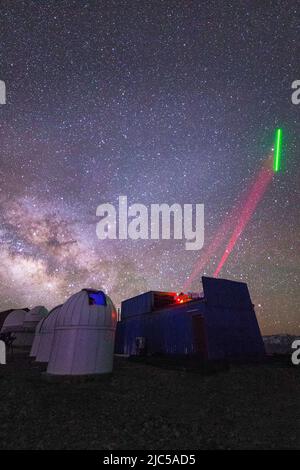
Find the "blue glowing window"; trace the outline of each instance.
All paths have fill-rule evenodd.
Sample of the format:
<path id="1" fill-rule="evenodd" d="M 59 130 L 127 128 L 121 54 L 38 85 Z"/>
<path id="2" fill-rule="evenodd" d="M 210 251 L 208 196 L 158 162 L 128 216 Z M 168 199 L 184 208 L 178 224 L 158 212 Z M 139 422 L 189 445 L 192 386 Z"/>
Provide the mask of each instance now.
<path id="1" fill-rule="evenodd" d="M 103 292 L 99 291 L 100 292 L 90 293 L 88 294 L 89 298 L 89 304 L 92 305 L 100 305 L 107 306 L 105 294 Z"/>

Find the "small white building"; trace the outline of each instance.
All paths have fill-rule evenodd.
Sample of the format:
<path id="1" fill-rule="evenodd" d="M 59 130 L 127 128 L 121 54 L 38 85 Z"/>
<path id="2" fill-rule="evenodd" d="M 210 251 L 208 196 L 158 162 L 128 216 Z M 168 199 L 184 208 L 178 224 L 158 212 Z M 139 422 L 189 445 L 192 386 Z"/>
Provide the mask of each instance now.
<path id="1" fill-rule="evenodd" d="M 36 359 L 37 362 L 41 362 L 48 363 L 50 356 L 52 347 L 57 316 L 58 316 L 62 305 L 58 305 L 50 311 L 46 318 L 42 322 L 39 329 L 38 333 L 37 342 L 35 353 Z"/>
<path id="2" fill-rule="evenodd" d="M 110 298 L 101 291 L 89 289 L 84 289 L 69 298 L 62 307 L 56 319 L 53 345 L 47 371 L 48 374 L 59 375 L 83 375 L 108 373 L 112 372 L 113 362 L 115 332 L 117 320 L 117 312 Z"/>

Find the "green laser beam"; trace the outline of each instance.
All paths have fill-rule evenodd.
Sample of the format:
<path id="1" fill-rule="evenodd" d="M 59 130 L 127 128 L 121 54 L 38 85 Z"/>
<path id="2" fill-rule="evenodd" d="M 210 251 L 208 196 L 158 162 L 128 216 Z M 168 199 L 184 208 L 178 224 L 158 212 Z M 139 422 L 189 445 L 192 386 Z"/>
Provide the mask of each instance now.
<path id="1" fill-rule="evenodd" d="M 274 154 L 273 168 L 274 172 L 278 172 L 280 169 L 281 154 L 282 148 L 282 129 L 278 128 L 279 129 L 276 129 L 275 139 Z"/>

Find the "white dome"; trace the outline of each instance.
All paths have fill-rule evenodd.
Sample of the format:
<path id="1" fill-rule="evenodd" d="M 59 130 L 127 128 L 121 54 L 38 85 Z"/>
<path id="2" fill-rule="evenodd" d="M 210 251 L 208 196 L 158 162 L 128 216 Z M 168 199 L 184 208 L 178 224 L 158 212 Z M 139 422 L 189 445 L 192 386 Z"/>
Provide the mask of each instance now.
<path id="1" fill-rule="evenodd" d="M 27 330 L 24 326 L 26 316 L 28 312 L 21 310 L 14 310 L 7 316 L 4 322 L 2 327 L 1 332 L 8 332 L 12 333 L 15 338 L 13 342 L 13 346 L 27 347 L 32 345 L 34 336 L 34 331 Z"/>
<path id="2" fill-rule="evenodd" d="M 53 346 L 47 370 L 48 374 L 69 375 L 95 374 L 111 372 L 112 368 L 114 347 L 114 338 L 117 319 L 117 315 L 116 310 L 110 298 L 100 291 L 85 289 L 70 297 L 61 308 L 56 320 Z"/>
<path id="3" fill-rule="evenodd" d="M 41 319 L 37 325 L 35 330 L 35 334 L 32 346 L 30 353 L 30 357 L 35 357 L 37 354 L 39 347 L 41 334 L 40 336 L 40 330 L 42 325 L 46 318 L 47 317 L 45 317 Z"/>
<path id="4" fill-rule="evenodd" d="M 28 312 L 26 314 L 24 322 L 24 327 L 27 328 L 36 328 L 36 327 L 38 323 L 41 319 L 45 318 L 48 313 L 48 310 L 43 306 L 36 306 Z"/>
<path id="5" fill-rule="evenodd" d="M 93 295 L 97 295 L 97 291 L 93 291 L 87 289 L 79 292 L 70 297 L 61 308 L 61 311 L 56 323 L 56 328 L 68 326 L 113 326 L 116 320 L 112 312 L 116 310 L 108 296 L 101 294 L 99 295 L 104 295 L 106 305 L 102 305 L 92 304 L 90 296 Z"/>
<path id="6" fill-rule="evenodd" d="M 51 350 L 54 336 L 54 331 L 56 320 L 62 306 L 58 305 L 50 311 L 48 315 L 41 321 L 37 341 L 38 343 L 36 351 L 36 362 L 48 362 L 50 357 Z"/>
<path id="7" fill-rule="evenodd" d="M 25 318 L 27 312 L 23 310 L 14 310 L 7 316 L 2 326 L 1 332 L 14 332 L 18 331 L 23 330 L 23 325 Z"/>
<path id="8" fill-rule="evenodd" d="M 44 320 L 41 326 L 40 332 L 42 333 L 53 332 L 56 324 L 56 320 L 59 313 L 61 309 L 62 305 L 58 305 L 52 309 Z"/>

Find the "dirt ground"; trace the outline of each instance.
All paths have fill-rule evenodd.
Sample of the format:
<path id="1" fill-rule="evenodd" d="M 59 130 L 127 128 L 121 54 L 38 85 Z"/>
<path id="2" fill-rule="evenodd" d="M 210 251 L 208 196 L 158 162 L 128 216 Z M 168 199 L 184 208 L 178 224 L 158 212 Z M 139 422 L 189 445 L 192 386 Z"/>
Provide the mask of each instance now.
<path id="1" fill-rule="evenodd" d="M 237 365 L 212 373 L 205 371 L 163 368 L 119 358 L 115 359 L 114 374 L 100 379 L 60 383 L 46 381 L 43 377 L 44 368 L 31 361 L 27 355 L 15 354 L 8 364 L 0 366 L 0 449 L 98 449 L 113 450 L 117 449 L 176 450 L 217 449 L 300 449 L 300 367 L 291 366 L 288 361 L 278 361 L 257 365 Z"/>

